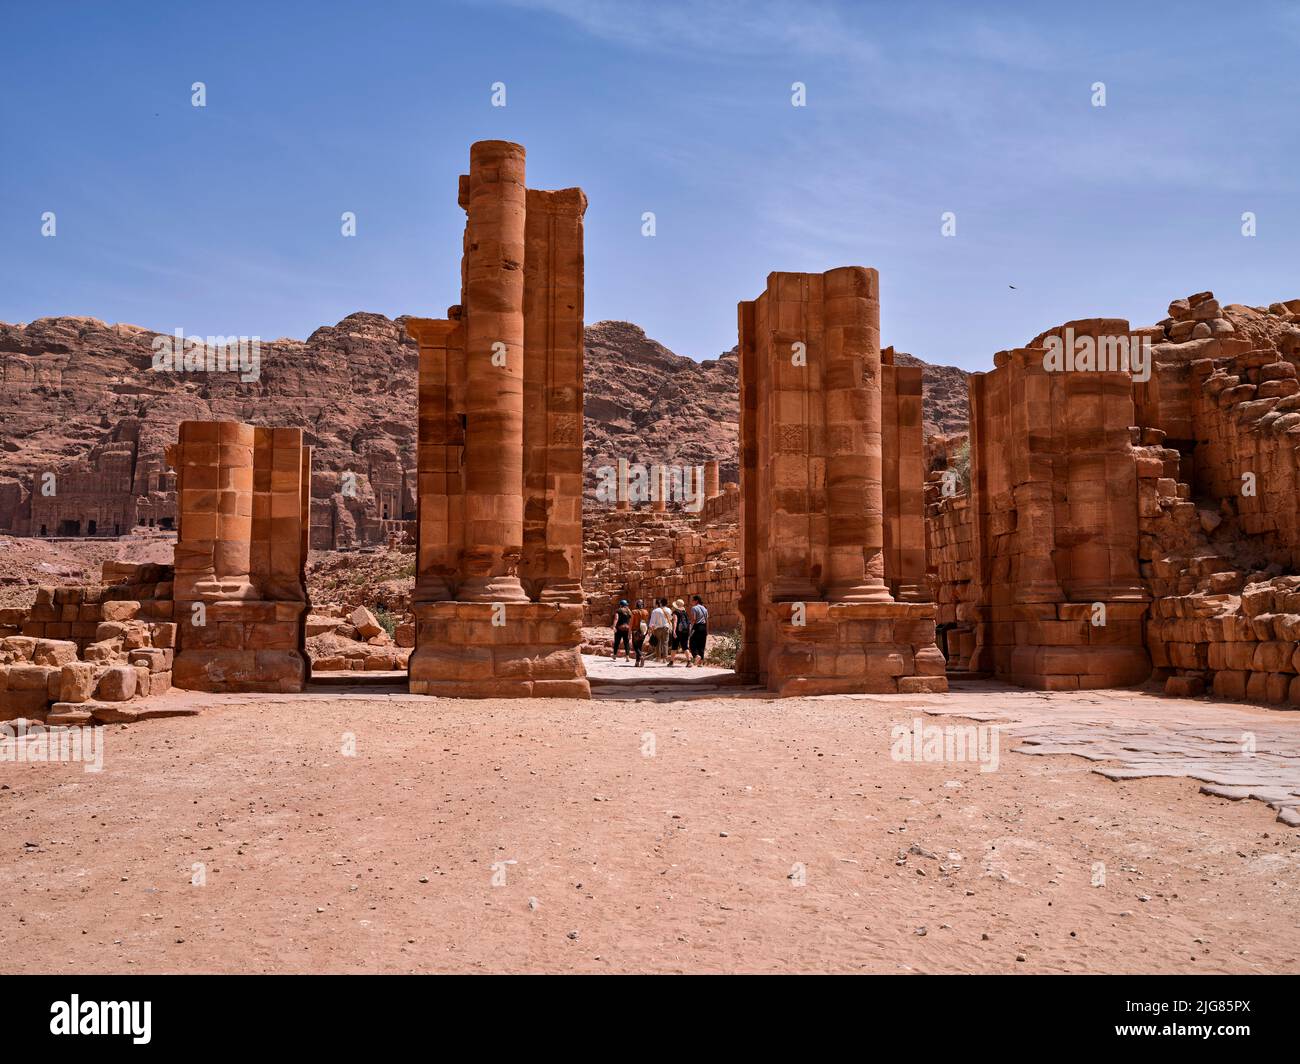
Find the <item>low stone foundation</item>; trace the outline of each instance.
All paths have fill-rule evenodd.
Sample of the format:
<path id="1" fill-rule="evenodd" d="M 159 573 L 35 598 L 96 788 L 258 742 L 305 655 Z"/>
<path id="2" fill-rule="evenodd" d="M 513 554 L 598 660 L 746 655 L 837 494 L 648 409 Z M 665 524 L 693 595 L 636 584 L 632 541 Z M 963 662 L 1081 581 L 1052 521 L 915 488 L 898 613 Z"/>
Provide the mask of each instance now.
<path id="1" fill-rule="evenodd" d="M 409 689 L 413 693 L 447 697 L 487 698 L 504 697 L 564 697 L 588 699 L 592 696 L 579 649 L 582 638 L 583 606 L 576 604 L 540 603 L 469 603 L 445 601 L 415 605 L 417 648 L 409 660 Z"/>
<path id="2" fill-rule="evenodd" d="M 309 673 L 307 658 L 302 647 L 305 602 L 247 600 L 206 602 L 202 625 L 196 624 L 193 611 L 179 619 L 182 649 L 175 657 L 172 682 L 179 688 L 200 691 L 258 692 L 277 693 L 302 691 Z"/>
<path id="3" fill-rule="evenodd" d="M 771 642 L 761 680 L 780 697 L 853 693 L 946 693 L 945 659 L 935 642 L 935 606 L 930 603 L 848 603 L 807 602 L 767 604 L 764 619 Z"/>

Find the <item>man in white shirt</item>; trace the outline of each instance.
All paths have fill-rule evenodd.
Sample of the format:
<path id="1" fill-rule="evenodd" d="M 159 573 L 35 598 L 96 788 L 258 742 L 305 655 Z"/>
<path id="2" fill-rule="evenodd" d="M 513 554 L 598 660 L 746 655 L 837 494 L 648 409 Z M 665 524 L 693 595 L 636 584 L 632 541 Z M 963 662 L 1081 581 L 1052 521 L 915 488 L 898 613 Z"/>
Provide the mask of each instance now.
<path id="1" fill-rule="evenodd" d="M 649 625 L 655 642 L 656 661 L 668 661 L 670 668 L 672 663 L 668 658 L 669 632 L 671 612 L 667 609 L 667 599 L 657 599 L 655 608 L 651 614 Z"/>

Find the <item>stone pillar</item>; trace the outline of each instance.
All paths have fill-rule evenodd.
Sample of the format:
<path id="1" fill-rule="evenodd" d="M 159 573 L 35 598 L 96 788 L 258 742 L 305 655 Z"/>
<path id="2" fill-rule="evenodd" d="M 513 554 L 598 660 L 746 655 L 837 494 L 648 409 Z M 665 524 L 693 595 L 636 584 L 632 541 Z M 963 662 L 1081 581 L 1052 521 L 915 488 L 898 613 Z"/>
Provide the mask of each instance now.
<path id="1" fill-rule="evenodd" d="M 583 284 L 582 217 L 587 202 L 580 189 L 538 193 L 524 188 L 524 151 L 520 146 L 492 140 L 472 145 L 470 174 L 460 179 L 459 201 L 467 213 L 462 264 L 462 301 L 443 321 L 408 318 L 408 330 L 420 341 L 419 549 L 415 595 L 416 643 L 407 668 L 411 693 L 448 697 L 591 697 L 580 653 L 583 613 L 581 579 Z"/>
<path id="2" fill-rule="evenodd" d="M 178 473 L 180 529 L 175 551 L 174 614 L 178 628 L 172 681 L 178 688 L 205 691 L 289 692 L 302 690 L 307 674 L 303 622 L 307 607 L 304 571 L 304 479 L 310 484 L 310 466 L 303 449 L 301 429 L 260 428 L 233 422 L 184 422 L 178 444 L 168 453 Z"/>
<path id="3" fill-rule="evenodd" d="M 812 601 L 821 597 L 812 575 L 820 559 L 816 558 L 823 541 L 824 520 L 817 515 L 817 487 L 822 415 L 820 393 L 821 275 L 774 273 L 769 275 L 767 291 L 756 300 L 755 317 L 757 336 L 755 365 L 763 422 L 759 437 L 767 443 L 759 462 L 764 492 L 769 507 L 763 515 L 768 559 L 771 567 L 770 592 L 775 601 Z"/>
<path id="4" fill-rule="evenodd" d="M 720 481 L 720 463 L 716 460 L 707 460 L 704 465 L 704 499 L 716 497 L 721 494 Z"/>
<path id="5" fill-rule="evenodd" d="M 877 271 L 852 267 L 828 271 L 824 276 L 825 359 L 824 380 L 828 538 L 827 598 L 841 602 L 891 601 L 884 579 L 883 483 L 878 278 Z"/>
<path id="6" fill-rule="evenodd" d="M 301 429 L 256 427 L 255 432 L 252 561 L 252 576 L 262 598 L 274 601 L 307 601 L 306 590 L 303 580 L 303 474 L 305 457 Z"/>
<path id="7" fill-rule="evenodd" d="M 177 457 L 179 534 L 176 548 L 174 593 L 176 601 L 215 601 L 253 599 L 259 597 L 251 576 L 252 561 L 254 465 L 254 428 L 235 422 L 189 422 L 182 422 Z"/>
<path id="8" fill-rule="evenodd" d="M 760 655 L 759 564 L 760 545 L 766 541 L 760 530 L 758 517 L 760 493 L 759 452 L 762 427 L 758 397 L 755 302 L 747 301 L 738 303 L 739 420 L 740 424 L 739 454 L 740 476 L 740 581 L 739 604 L 741 637 L 736 664 L 737 674 L 754 682 L 765 683 L 765 665 Z"/>
<path id="9" fill-rule="evenodd" d="M 882 350 L 882 463 L 884 482 L 885 582 L 897 601 L 927 601 L 926 571 L 927 553 L 923 487 L 925 482 L 922 401 L 923 372 L 921 367 L 895 366 L 893 348 Z"/>
<path id="10" fill-rule="evenodd" d="M 502 141 L 480 141 L 471 146 L 464 267 L 466 320 L 465 459 L 465 541 L 461 555 L 462 577 L 458 598 L 470 602 L 527 602 L 517 571 L 523 545 L 523 487 L 524 273 L 526 214 L 525 154 L 522 146 Z"/>
<path id="11" fill-rule="evenodd" d="M 1056 603 L 1064 598 L 1057 577 L 1054 561 L 1056 549 L 1055 510 L 1054 498 L 1057 420 L 1064 412 L 1054 408 L 1052 399 L 1053 377 L 1043 369 L 1041 350 L 1018 349 L 1011 352 L 1011 364 L 1014 369 L 1011 386 L 1011 426 L 1013 437 L 1005 443 L 1011 459 L 1012 492 L 1016 509 L 1020 549 L 1015 584 L 1016 601 L 1024 603 Z"/>
<path id="12" fill-rule="evenodd" d="M 413 602 L 434 602 L 454 598 L 461 579 L 460 562 L 464 531 L 464 496 L 462 482 L 462 465 L 465 437 L 458 399 L 464 372 L 464 330 L 460 320 L 406 319 L 407 332 L 419 343 L 417 498 L 417 560 Z"/>
<path id="13" fill-rule="evenodd" d="M 881 376 L 875 272 L 849 267 L 821 275 L 773 273 L 758 300 L 740 305 L 741 465 L 743 503 L 741 616 L 744 629 L 737 671 L 782 695 L 858 692 L 922 693 L 946 690 L 943 655 L 935 644 L 934 605 L 893 601 L 885 584 L 882 501 Z"/>
<path id="14" fill-rule="evenodd" d="M 580 188 L 553 191 L 527 190 L 526 240 L 524 282 L 525 407 L 524 422 L 524 553 L 519 574 L 531 599 L 544 602 L 582 603 L 582 518 L 584 311 L 583 219 L 588 201 Z"/>
<path id="15" fill-rule="evenodd" d="M 666 502 L 668 483 L 666 467 L 659 463 L 655 463 L 650 467 L 652 511 L 661 513 L 666 511 Z"/>
<path id="16" fill-rule="evenodd" d="M 629 466 L 626 458 L 617 458 L 616 463 L 616 491 L 617 495 L 616 510 L 625 512 L 632 510 L 629 481 Z"/>

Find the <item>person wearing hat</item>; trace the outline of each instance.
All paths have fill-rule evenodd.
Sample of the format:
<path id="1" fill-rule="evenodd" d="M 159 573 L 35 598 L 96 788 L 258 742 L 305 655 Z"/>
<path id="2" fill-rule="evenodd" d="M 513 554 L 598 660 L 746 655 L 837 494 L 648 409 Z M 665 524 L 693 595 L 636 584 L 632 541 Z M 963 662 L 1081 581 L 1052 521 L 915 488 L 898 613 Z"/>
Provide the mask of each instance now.
<path id="1" fill-rule="evenodd" d="M 621 599 L 613 619 L 614 636 L 613 647 L 613 658 L 616 662 L 620 645 L 624 648 L 625 661 L 631 658 L 630 630 L 632 614 L 626 599 Z"/>
<path id="2" fill-rule="evenodd" d="M 689 650 L 688 642 L 690 629 L 690 622 L 684 601 L 679 597 L 672 603 L 672 627 L 670 647 L 670 660 L 675 662 L 675 655 L 680 652 L 687 655 L 687 664 L 690 665 Z"/>

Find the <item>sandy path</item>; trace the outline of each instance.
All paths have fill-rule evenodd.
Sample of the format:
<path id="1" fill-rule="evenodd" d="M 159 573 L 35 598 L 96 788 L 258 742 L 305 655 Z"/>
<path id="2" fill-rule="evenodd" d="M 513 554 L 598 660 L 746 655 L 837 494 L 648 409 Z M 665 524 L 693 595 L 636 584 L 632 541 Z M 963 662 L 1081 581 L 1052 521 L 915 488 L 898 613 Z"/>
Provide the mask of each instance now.
<path id="1" fill-rule="evenodd" d="M 909 724 L 928 700 L 898 696 L 846 699 L 467 703 L 392 696 L 330 694 L 218 699 L 201 717 L 155 720 L 109 731 L 103 773 L 87 774 L 78 766 L 0 765 L 0 811 L 6 828 L 0 859 L 0 967 L 5 971 L 1097 971 L 1300 972 L 1295 900 L 1300 882 L 1300 834 L 1262 804 L 1205 797 L 1190 780 L 1106 781 L 1081 758 L 1003 753 L 998 772 L 979 773 L 977 765 L 908 763 L 890 759 L 891 724 Z M 193 864 L 206 865 L 206 886 L 191 886 Z M 355 735 L 356 757 L 341 756 L 346 732 Z M 987 709 L 991 694 L 955 695 Z M 1104 863 L 1106 886 L 1090 885 Z"/>

